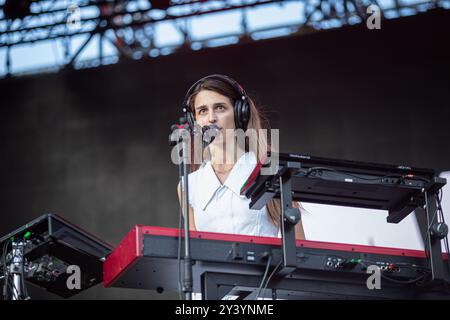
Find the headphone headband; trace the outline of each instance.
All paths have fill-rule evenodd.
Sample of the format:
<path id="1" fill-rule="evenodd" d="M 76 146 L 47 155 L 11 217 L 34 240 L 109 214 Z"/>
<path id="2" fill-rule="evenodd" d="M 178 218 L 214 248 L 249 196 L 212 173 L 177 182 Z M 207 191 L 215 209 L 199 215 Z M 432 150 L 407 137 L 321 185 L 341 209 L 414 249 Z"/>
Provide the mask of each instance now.
<path id="1" fill-rule="evenodd" d="M 183 103 L 183 107 L 188 108 L 189 108 L 188 101 L 189 97 L 190 97 L 197 86 L 201 83 L 209 79 L 213 79 L 215 78 L 220 80 L 229 84 L 238 92 L 240 96 L 240 100 L 245 100 L 247 99 L 247 95 L 245 91 L 241 85 L 235 80 L 228 76 L 220 74 L 211 74 L 200 79 L 193 84 L 188 90 L 185 96 Z"/>
<path id="2" fill-rule="evenodd" d="M 235 100 L 234 104 L 235 122 L 236 128 L 241 128 L 246 130 L 247 126 L 250 116 L 250 110 L 247 95 L 245 91 L 241 85 L 235 80 L 228 76 L 220 74 L 213 74 L 202 78 L 194 83 L 189 89 L 186 94 L 183 103 L 183 111 L 185 114 L 189 123 L 192 125 L 195 123 L 195 118 L 193 110 L 191 110 L 188 100 L 193 93 L 196 87 L 201 83 L 209 79 L 214 79 L 214 78 L 227 83 L 233 87 L 235 91 L 239 94 L 240 98 Z"/>

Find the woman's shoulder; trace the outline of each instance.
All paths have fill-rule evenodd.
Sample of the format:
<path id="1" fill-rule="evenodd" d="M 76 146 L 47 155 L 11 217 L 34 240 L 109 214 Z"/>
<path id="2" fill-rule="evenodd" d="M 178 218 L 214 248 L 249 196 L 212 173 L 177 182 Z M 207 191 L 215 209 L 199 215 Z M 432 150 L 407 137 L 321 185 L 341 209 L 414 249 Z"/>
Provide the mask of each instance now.
<path id="1" fill-rule="evenodd" d="M 189 178 L 195 178 L 202 175 L 205 169 L 206 163 L 202 163 L 196 170 L 190 173 L 189 174 Z"/>
<path id="2" fill-rule="evenodd" d="M 189 185 L 196 184 L 195 182 L 199 179 L 201 179 L 201 175 L 203 174 L 204 168 L 205 165 L 203 163 L 201 166 L 194 171 L 189 173 L 188 176 Z M 182 175 L 181 180 L 182 181 L 184 181 L 184 177 Z"/>

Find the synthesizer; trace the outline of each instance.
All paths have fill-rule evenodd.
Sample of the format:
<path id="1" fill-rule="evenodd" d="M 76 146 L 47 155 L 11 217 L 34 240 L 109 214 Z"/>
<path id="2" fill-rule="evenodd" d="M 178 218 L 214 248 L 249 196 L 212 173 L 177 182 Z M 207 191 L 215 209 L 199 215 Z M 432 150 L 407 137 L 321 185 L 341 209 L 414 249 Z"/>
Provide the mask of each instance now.
<path id="1" fill-rule="evenodd" d="M 446 286 L 430 288 L 427 284 L 429 273 L 428 261 L 424 251 L 300 240 L 296 240 L 296 270 L 287 276 L 279 277 L 275 274 L 267 287 L 277 298 L 294 299 L 306 298 L 381 299 L 405 299 L 450 298 L 450 293 L 446 290 Z M 203 232 L 190 232 L 191 256 L 193 260 L 194 292 L 202 293 L 202 299 L 220 299 L 227 295 L 233 295 L 243 298 L 253 297 L 261 282 L 267 263 L 272 272 L 282 260 L 281 238 L 259 237 Z M 179 291 L 180 263 L 177 255 L 184 250 L 179 245 L 178 229 L 136 225 L 104 262 L 103 271 L 104 287 L 140 288 L 160 292 L 175 292 Z M 381 276 L 381 290 L 372 290 L 367 287 L 368 271 L 369 266 L 376 266 Z M 443 258 L 448 272 L 448 257 L 443 254 Z"/>
<path id="2" fill-rule="evenodd" d="M 280 197 L 280 184 L 279 177 L 287 171 L 292 171 L 290 176 L 292 193 L 292 199 L 298 201 L 324 204 L 385 210 L 389 213 L 387 221 L 391 223 L 398 223 L 410 213 L 425 203 L 425 195 L 434 194 L 446 184 L 446 179 L 437 176 L 434 170 L 419 168 L 403 165 L 391 165 L 325 158 L 289 153 L 278 153 L 278 171 L 272 175 L 263 175 L 259 174 L 261 167 L 257 167 L 241 190 L 241 194 L 251 199 L 250 209 L 260 209 L 272 198 Z"/>

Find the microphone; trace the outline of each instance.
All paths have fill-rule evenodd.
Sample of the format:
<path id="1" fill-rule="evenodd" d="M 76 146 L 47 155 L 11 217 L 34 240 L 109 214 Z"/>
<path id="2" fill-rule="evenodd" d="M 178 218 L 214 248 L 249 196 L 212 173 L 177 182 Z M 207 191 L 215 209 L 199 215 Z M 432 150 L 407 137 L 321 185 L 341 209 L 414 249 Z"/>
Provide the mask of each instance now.
<path id="1" fill-rule="evenodd" d="M 204 133 L 208 130 L 220 131 L 222 128 L 220 126 L 213 124 L 211 125 L 207 125 L 202 127 L 202 132 Z"/>
<path id="2" fill-rule="evenodd" d="M 179 142 L 181 142 L 182 138 L 181 136 L 174 136 L 174 131 L 181 129 L 187 130 L 190 134 L 195 136 L 198 135 L 202 135 L 203 141 L 205 143 L 205 147 L 213 141 L 215 137 L 219 135 L 222 128 L 219 126 L 214 124 L 201 127 L 197 124 L 191 127 L 188 123 L 184 123 L 184 121 L 179 121 L 183 124 L 175 124 L 171 125 L 170 129 L 172 133 L 169 137 L 169 146 L 175 146 Z"/>
<path id="3" fill-rule="evenodd" d="M 210 125 L 207 125 L 202 127 L 203 137 L 204 147 L 208 146 L 208 145 L 214 141 L 215 137 L 221 134 L 221 131 L 219 130 L 223 129 L 219 126 L 214 124 Z"/>

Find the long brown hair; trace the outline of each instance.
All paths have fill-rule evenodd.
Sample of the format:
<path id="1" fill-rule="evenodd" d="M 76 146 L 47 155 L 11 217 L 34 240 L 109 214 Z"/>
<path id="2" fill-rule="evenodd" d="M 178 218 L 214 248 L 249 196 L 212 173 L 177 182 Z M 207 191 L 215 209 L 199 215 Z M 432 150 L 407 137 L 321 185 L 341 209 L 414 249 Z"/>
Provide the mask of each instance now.
<path id="1" fill-rule="evenodd" d="M 246 93 L 246 97 L 250 110 L 250 116 L 247 129 L 255 129 L 254 131 L 257 136 L 257 142 L 256 146 L 251 144 L 249 148 L 256 147 L 258 150 L 248 150 L 254 152 L 257 158 L 257 161 L 263 162 L 266 158 L 267 152 L 270 147 L 267 140 L 267 136 L 261 133 L 259 129 L 270 129 L 269 122 L 260 108 L 256 105 L 254 100 Z M 228 97 L 233 105 L 236 101 L 236 100 L 241 98 L 241 93 L 237 91 L 235 87 L 228 82 L 215 77 L 207 78 L 196 85 L 189 97 L 187 97 L 187 104 L 189 109 L 195 116 L 194 107 L 195 98 L 200 91 L 204 90 L 208 90 L 216 92 L 224 96 Z M 278 226 L 280 225 L 281 203 L 280 199 L 273 199 L 267 203 L 266 207 L 269 216 L 274 225 Z M 191 166 L 191 172 L 197 170 L 200 165 L 193 163 Z M 297 207 L 297 203 L 293 201 L 293 206 Z M 195 148 L 191 148 L 192 152 Z"/>

